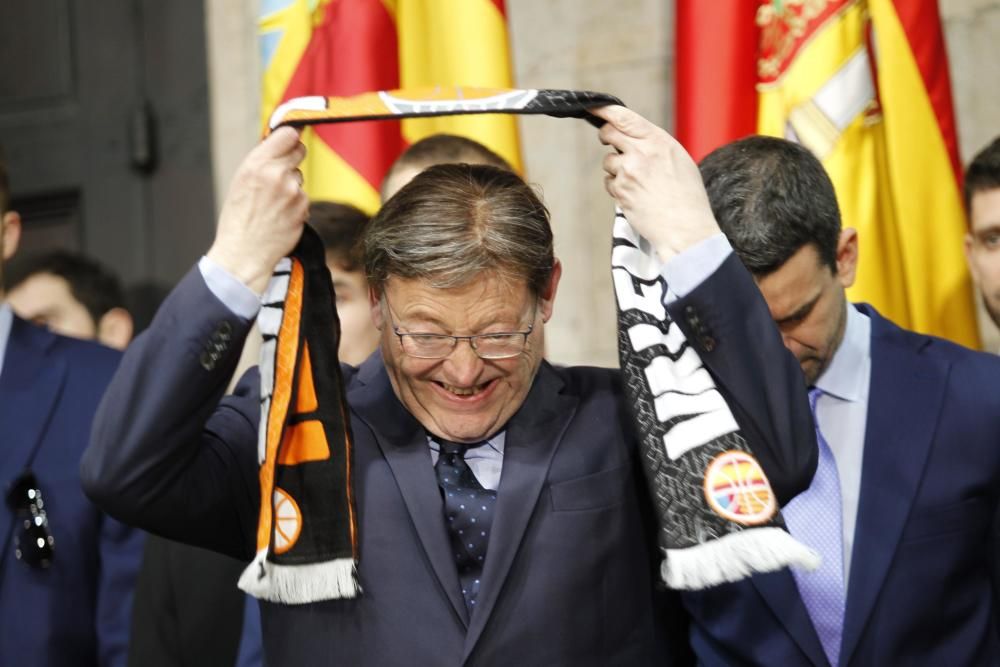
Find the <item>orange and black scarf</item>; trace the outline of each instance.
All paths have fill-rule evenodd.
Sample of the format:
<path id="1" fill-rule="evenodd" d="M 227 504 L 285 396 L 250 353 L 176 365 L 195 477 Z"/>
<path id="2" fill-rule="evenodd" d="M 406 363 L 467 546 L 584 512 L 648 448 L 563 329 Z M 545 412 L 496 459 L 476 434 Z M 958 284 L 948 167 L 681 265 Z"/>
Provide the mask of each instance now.
<path id="1" fill-rule="evenodd" d="M 791 565 L 813 565 L 816 556 L 785 533 L 769 483 L 709 373 L 661 304 L 666 288 L 655 254 L 619 212 L 614 223 L 613 274 L 618 305 L 620 357 L 628 401 L 632 407 L 646 474 L 656 502 L 664 581 L 674 588 L 700 588 Z M 361 590 L 357 577 L 358 529 L 352 486 L 352 435 L 337 352 L 339 329 L 332 286 L 319 237 L 308 226 L 295 250 L 275 268 L 258 320 L 264 339 L 261 358 L 261 415 L 259 445 L 261 501 L 256 556 L 241 578 L 239 587 L 259 598 L 290 604 L 357 596 Z M 494 90 L 438 88 L 418 91 L 380 91 L 349 98 L 308 97 L 289 101 L 275 112 L 269 127 L 407 117 L 485 113 L 541 114 L 585 118 L 597 126 L 603 122 L 586 112 L 590 108 L 621 102 L 602 93 L 558 90 Z M 657 405 L 678 405 L 680 418 L 664 418 Z"/>

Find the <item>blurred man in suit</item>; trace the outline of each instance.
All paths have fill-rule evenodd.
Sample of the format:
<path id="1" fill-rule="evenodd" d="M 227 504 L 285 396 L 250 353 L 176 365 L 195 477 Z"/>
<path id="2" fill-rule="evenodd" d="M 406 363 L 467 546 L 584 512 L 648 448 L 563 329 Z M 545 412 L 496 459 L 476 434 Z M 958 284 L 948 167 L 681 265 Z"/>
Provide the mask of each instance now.
<path id="1" fill-rule="evenodd" d="M 77 471 L 96 405 L 118 362 L 119 353 L 94 343 L 67 338 L 35 326 L 14 315 L 3 293 L 3 264 L 13 256 L 20 238 L 21 220 L 9 207 L 9 192 L 4 164 L 0 159 L 0 426 L 0 475 L 8 504 L 0 519 L 0 665 L 121 666 L 125 664 L 133 584 L 141 554 L 142 534 L 105 516 L 83 495 Z"/>
<path id="2" fill-rule="evenodd" d="M 819 161 L 802 146 L 774 137 L 751 137 L 718 149 L 703 160 L 700 168 L 717 221 L 759 286 L 788 349 L 798 358 L 811 393 L 821 457 L 811 487 L 782 510 L 792 535 L 820 551 L 824 563 L 817 572 L 785 571 L 684 596 L 692 618 L 692 643 L 701 664 L 708 666 L 756 665 L 809 666 L 928 665 L 1000 665 L 1000 647 L 991 573 L 1000 481 L 1000 359 L 896 327 L 868 305 L 848 303 L 845 292 L 855 278 L 859 239 L 856 230 L 842 228 L 833 186 Z"/>
<path id="3" fill-rule="evenodd" d="M 1000 137 L 997 137 L 977 154 L 969 165 L 965 175 L 965 202 L 969 220 L 969 227 L 965 240 L 965 252 L 973 279 L 980 292 L 986 310 L 995 325 L 1000 326 Z"/>

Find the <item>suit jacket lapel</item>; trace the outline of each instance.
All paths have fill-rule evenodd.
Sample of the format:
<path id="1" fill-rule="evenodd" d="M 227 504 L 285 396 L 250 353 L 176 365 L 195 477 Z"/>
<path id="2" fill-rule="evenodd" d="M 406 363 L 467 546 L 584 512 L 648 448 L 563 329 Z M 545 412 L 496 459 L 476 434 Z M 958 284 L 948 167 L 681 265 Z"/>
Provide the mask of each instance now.
<path id="1" fill-rule="evenodd" d="M 47 357 L 47 349 L 55 340 L 55 336 L 47 331 L 39 329 L 15 317 L 13 322 L 0 377 L 0 424 L 2 428 L 0 439 L 0 481 L 4 495 L 12 482 L 29 465 L 50 421 L 50 415 L 60 396 L 65 378 L 66 368 L 63 361 Z M 0 539 L 2 543 L 0 558 L 7 556 L 14 515 L 4 507 L 0 512 Z M 39 481 L 44 489 L 45 480 L 43 475 Z"/>
<path id="2" fill-rule="evenodd" d="M 496 604 L 548 476 L 551 460 L 568 425 L 574 416 L 578 402 L 576 398 L 560 393 L 563 383 L 550 366 L 543 362 L 524 404 L 507 425 L 503 465 L 495 512 L 476 611 L 472 618 L 466 641 L 465 659 L 471 654 Z"/>
<path id="3" fill-rule="evenodd" d="M 872 366 L 859 503 L 846 608 L 841 663 L 847 665 L 863 633 L 889 568 L 920 483 L 943 401 L 949 364 L 929 359 L 906 338 L 896 335 L 897 328 L 868 307 L 861 309 L 872 318 Z M 931 344 L 930 338 L 922 344 Z"/>
<path id="4" fill-rule="evenodd" d="M 814 665 L 821 667 L 830 665 L 805 605 L 802 600 L 793 575 L 787 568 L 778 572 L 751 577 L 751 581 L 773 612 L 777 620 Z"/>
<path id="5" fill-rule="evenodd" d="M 378 445 L 392 472 L 425 553 L 442 589 L 464 627 L 468 625 L 468 613 L 461 593 L 458 574 L 443 517 L 443 506 L 424 429 L 399 401 L 394 392 L 380 356 L 376 354 L 362 365 L 358 378 L 364 385 L 350 394 L 351 406 L 373 431 Z"/>

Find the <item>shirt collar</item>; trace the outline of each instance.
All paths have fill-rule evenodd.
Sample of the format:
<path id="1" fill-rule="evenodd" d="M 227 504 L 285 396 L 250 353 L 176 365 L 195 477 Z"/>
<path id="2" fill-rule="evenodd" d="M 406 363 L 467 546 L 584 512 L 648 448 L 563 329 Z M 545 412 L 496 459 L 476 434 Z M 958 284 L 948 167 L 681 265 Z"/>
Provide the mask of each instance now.
<path id="1" fill-rule="evenodd" d="M 505 437 L 506 431 L 502 430 L 489 438 L 479 447 L 489 447 L 503 456 L 505 446 Z M 428 432 L 427 438 L 429 446 L 434 451 L 440 451 L 440 446 Z M 470 453 L 476 451 L 473 449 L 469 449 Z"/>
<path id="2" fill-rule="evenodd" d="M 13 313 L 11 307 L 5 301 L 0 301 L 0 373 L 2 373 L 3 364 L 12 326 L 13 318 Z"/>
<path id="3" fill-rule="evenodd" d="M 817 380 L 815 386 L 825 393 L 847 401 L 858 401 L 862 395 L 865 375 L 857 370 L 870 361 L 871 339 L 870 341 L 871 324 L 870 319 L 851 305 L 847 304 L 847 320 L 843 338 L 833 357 L 829 366 Z"/>

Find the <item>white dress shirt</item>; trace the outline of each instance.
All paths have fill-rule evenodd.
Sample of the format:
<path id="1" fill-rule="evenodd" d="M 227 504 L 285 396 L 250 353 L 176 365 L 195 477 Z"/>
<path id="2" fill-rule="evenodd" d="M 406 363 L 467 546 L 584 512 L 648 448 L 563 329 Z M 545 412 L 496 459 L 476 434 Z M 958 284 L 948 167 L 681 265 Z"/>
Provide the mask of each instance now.
<path id="1" fill-rule="evenodd" d="M 869 318 L 848 303 L 847 323 L 843 339 L 828 367 L 814 384 L 823 392 L 817 399 L 816 416 L 819 429 L 833 453 L 840 481 L 843 517 L 844 579 L 845 591 L 849 580 L 853 541 L 856 523 L 861 479 L 871 371 L 871 323 Z"/>
<path id="2" fill-rule="evenodd" d="M 665 302 L 669 303 L 690 293 L 714 272 L 725 260 L 733 249 L 723 234 L 718 233 L 677 255 L 664 265 L 662 274 L 669 287 Z M 236 315 L 248 320 L 254 319 L 260 308 L 260 296 L 214 261 L 204 255 L 199 262 L 199 270 L 211 292 Z M 505 443 L 505 431 L 501 431 L 489 439 L 486 444 L 468 451 L 465 459 L 476 478 L 485 489 L 495 490 L 499 487 Z M 432 461 L 436 464 L 439 453 L 439 446 L 428 438 Z"/>

